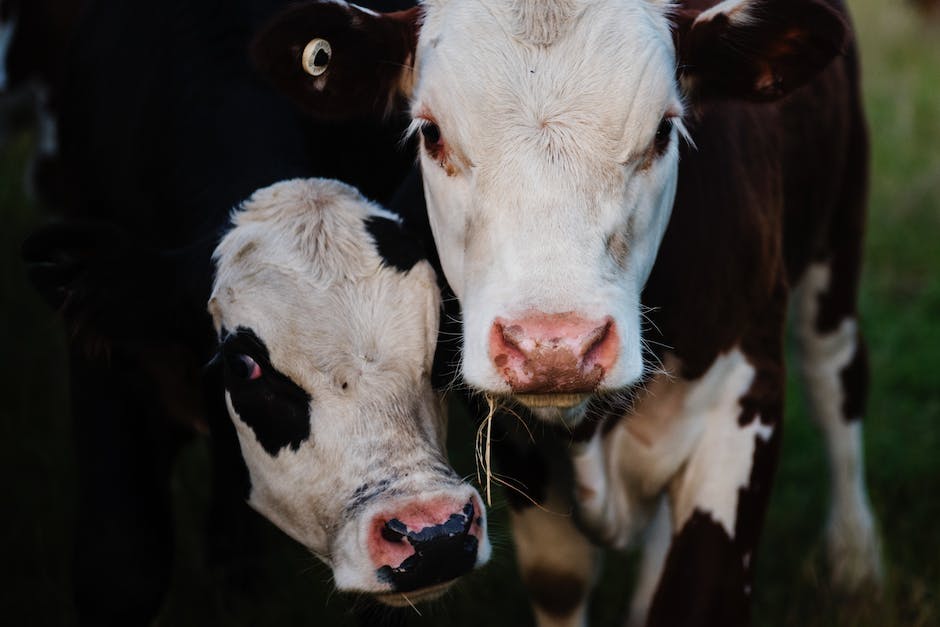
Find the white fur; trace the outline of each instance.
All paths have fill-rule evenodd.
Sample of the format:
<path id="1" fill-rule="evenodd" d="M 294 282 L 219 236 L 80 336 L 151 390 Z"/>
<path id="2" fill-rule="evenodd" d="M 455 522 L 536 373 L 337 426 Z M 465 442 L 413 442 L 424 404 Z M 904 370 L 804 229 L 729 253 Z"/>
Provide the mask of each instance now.
<path id="1" fill-rule="evenodd" d="M 495 317 L 513 318 L 534 310 L 546 313 L 575 312 L 591 320 L 613 316 L 620 339 L 620 357 L 600 386 L 618 389 L 637 380 L 642 372 L 639 295 L 650 271 L 671 210 L 677 175 L 677 136 L 664 156 L 646 165 L 644 155 L 664 114 L 681 114 L 682 106 L 675 80 L 675 59 L 668 18 L 662 6 L 641 0 L 590 3 L 572 0 L 558 4 L 558 11 L 539 14 L 532 2 L 463 0 L 459 2 L 428 2 L 416 56 L 413 114 L 434 117 L 451 152 L 445 167 L 422 150 L 421 161 L 430 220 L 445 274 L 461 302 L 464 316 L 463 376 L 474 387 L 503 393 L 510 390 L 489 360 L 488 334 Z M 626 233 L 628 250 L 623 268 L 612 261 L 605 248 L 609 233 Z"/>
<path id="2" fill-rule="evenodd" d="M 633 594 L 626 623 L 627 627 L 641 627 L 645 625 L 655 592 L 658 586 L 672 540 L 672 530 L 668 498 L 662 497 L 653 519 L 644 537 L 642 557 L 636 585 Z"/>
<path id="3" fill-rule="evenodd" d="M 731 24 L 740 25 L 745 25 L 753 20 L 749 10 L 752 4 L 752 0 L 725 0 L 701 12 L 694 21 L 699 24 L 709 21 L 720 15 L 726 16 Z"/>
<path id="4" fill-rule="evenodd" d="M 675 480 L 671 495 L 672 501 L 673 528 L 679 529 L 696 508 L 709 513 L 734 538 L 738 488 L 749 484 L 756 438 L 768 440 L 773 430 L 756 420 L 742 428 L 737 421 L 741 411 L 739 400 L 750 386 L 755 370 L 737 348 L 718 358 L 701 378 L 691 382 L 667 374 L 678 369 L 678 362 L 668 354 L 664 362 L 666 373 L 655 377 L 641 394 L 631 412 L 606 436 L 595 435 L 597 442 L 572 452 L 577 484 L 592 489 L 579 492 L 590 497 L 579 499 L 579 508 L 585 525 L 609 546 L 628 548 L 646 528 L 655 512 L 660 495 Z"/>
<path id="5" fill-rule="evenodd" d="M 248 327 L 268 346 L 272 365 L 310 394 L 310 437 L 295 450 L 285 447 L 272 456 L 260 445 L 253 429 L 237 414 L 229 393 L 225 394 L 251 480 L 250 504 L 334 568 L 335 584 L 342 589 L 387 593 L 389 585 L 378 580 L 365 546 L 371 519 L 379 511 L 394 511 L 395 504 L 444 494 L 461 504 L 479 496 L 473 488 L 459 480 L 446 464 L 443 408 L 430 385 L 430 370 L 436 343 L 440 302 L 434 272 L 426 262 L 419 262 L 407 274 L 384 265 L 363 223 L 370 216 L 390 217 L 389 213 L 368 202 L 351 187 L 335 181 L 313 179 L 282 182 L 256 192 L 233 217 L 234 226 L 216 249 L 217 275 L 209 307 L 217 330 Z M 363 484 L 377 485 L 387 479 L 387 489 L 359 511 L 348 511 L 356 489 Z M 489 544 L 484 538 L 479 548 L 478 565 L 489 559 Z"/>
<path id="6" fill-rule="evenodd" d="M 800 352 L 801 371 L 812 414 L 825 438 L 830 465 L 831 485 L 831 502 L 826 534 L 828 555 L 836 585 L 850 591 L 857 590 L 862 584 L 880 582 L 882 575 L 880 547 L 865 483 L 861 416 L 843 416 L 844 393 L 841 381 L 841 373 L 858 351 L 856 319 L 846 317 L 836 330 L 828 334 L 820 334 L 816 329 L 819 295 L 829 287 L 831 271 L 827 263 L 816 263 L 808 269 L 799 287 L 795 313 Z"/>
<path id="7" fill-rule="evenodd" d="M 680 477 L 673 496 L 673 511 L 674 528 L 680 529 L 696 509 L 711 515 L 712 519 L 721 524 L 731 539 L 735 537 L 736 520 L 739 489 L 749 486 L 757 438 L 767 442 L 773 433 L 773 428 L 761 423 L 759 416 L 743 427 L 737 423 L 741 412 L 740 399 L 749 388 L 756 371 L 739 350 L 734 350 L 716 360 L 709 373 L 719 371 L 722 379 L 709 388 L 697 388 L 687 399 L 687 412 L 701 417 L 704 430 Z"/>

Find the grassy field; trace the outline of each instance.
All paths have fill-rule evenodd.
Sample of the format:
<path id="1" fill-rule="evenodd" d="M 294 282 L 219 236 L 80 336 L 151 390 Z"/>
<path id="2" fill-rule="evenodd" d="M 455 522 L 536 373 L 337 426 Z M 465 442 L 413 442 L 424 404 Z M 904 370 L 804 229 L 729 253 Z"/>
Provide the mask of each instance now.
<path id="1" fill-rule="evenodd" d="M 870 343 L 873 384 L 866 426 L 868 477 L 884 543 L 887 583 L 883 595 L 849 600 L 836 598 L 828 587 L 820 540 L 828 487 L 822 442 L 806 417 L 798 388 L 791 386 L 782 460 L 760 553 L 754 615 L 757 626 L 940 626 L 940 534 L 933 525 L 940 519 L 940 212 L 940 24 L 925 24 L 900 0 L 855 0 L 852 4 L 862 46 L 866 99 L 874 143 L 873 181 L 861 320 Z M 0 615 L 5 625 L 74 625 L 70 576 L 71 518 L 75 497 L 62 330 L 26 285 L 18 255 L 21 240 L 42 218 L 23 191 L 24 168 L 34 140 L 29 131 L 11 134 L 0 152 L 0 344 L 0 471 L 6 478 L 0 555 L 7 581 L 0 589 Z M 207 497 L 205 443 L 197 441 L 185 450 L 173 481 L 178 513 L 176 577 L 159 625 L 350 625 L 349 609 L 356 600 L 330 594 L 329 571 L 271 527 L 263 539 L 267 549 L 264 579 L 257 589 L 238 602 L 219 600 L 213 575 L 205 566 L 203 540 Z M 423 608 L 414 625 L 526 625 L 532 620 L 515 573 L 504 506 L 497 504 L 491 515 L 496 557 L 483 573 L 470 577 L 444 601 Z M 626 604 L 634 556 L 607 555 L 603 578 L 593 606 L 594 625 L 615 625 Z M 459 471 L 472 472 L 466 449 L 473 436 L 468 425 L 455 420 L 451 435 Z"/>

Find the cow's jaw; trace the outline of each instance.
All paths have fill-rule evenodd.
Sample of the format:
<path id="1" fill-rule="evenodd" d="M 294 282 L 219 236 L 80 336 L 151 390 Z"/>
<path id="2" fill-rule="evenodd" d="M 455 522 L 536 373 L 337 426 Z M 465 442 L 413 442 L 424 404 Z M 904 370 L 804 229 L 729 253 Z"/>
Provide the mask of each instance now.
<path id="1" fill-rule="evenodd" d="M 678 172 L 678 130 L 673 128 L 663 152 L 649 153 L 662 121 L 681 117 L 672 40 L 666 15 L 650 2 L 604 3 L 579 11 L 551 45 L 534 45 L 513 34 L 511 8 L 486 9 L 474 1 L 430 6 L 418 49 L 414 111 L 418 124 L 433 124 L 443 138 L 435 151 L 429 143 L 436 133 L 424 134 L 421 160 L 429 217 L 445 275 L 461 303 L 463 315 L 462 375 L 471 386 L 496 396 L 512 396 L 547 420 L 577 424 L 590 395 L 624 389 L 638 381 L 644 372 L 640 295 L 653 263 L 671 211 Z"/>

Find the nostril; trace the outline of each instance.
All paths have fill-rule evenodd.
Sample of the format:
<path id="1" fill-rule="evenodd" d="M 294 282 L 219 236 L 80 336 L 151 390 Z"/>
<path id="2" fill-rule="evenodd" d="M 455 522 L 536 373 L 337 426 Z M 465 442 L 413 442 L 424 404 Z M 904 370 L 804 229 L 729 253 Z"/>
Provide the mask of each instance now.
<path id="1" fill-rule="evenodd" d="M 497 319 L 494 323 L 494 331 L 501 347 L 505 351 L 519 357 L 523 357 L 522 345 L 526 339 L 524 327 L 517 324 L 505 325 L 501 320 Z"/>
<path id="2" fill-rule="evenodd" d="M 414 520 L 410 519 L 407 513 L 398 512 L 398 517 L 376 519 L 375 529 L 380 531 L 381 541 L 374 545 L 372 557 L 377 567 L 377 575 L 380 580 L 390 583 L 396 591 L 407 592 L 451 580 L 473 569 L 476 563 L 480 542 L 485 539 L 482 528 L 482 520 L 472 499 L 456 513 L 449 503 L 446 509 L 433 507 L 434 513 L 428 517 L 430 507 L 425 506 L 423 514 Z M 479 526 L 479 537 L 472 530 L 474 522 Z M 447 520 L 437 523 L 445 512 L 449 512 Z"/>
<path id="3" fill-rule="evenodd" d="M 404 541 L 407 536 L 408 532 L 407 526 L 398 519 L 391 519 L 385 523 L 381 531 L 382 538 L 393 543 L 399 543 Z"/>
<path id="4" fill-rule="evenodd" d="M 608 319 L 606 323 L 597 327 L 584 338 L 582 358 L 586 361 L 589 361 L 592 354 L 603 345 L 608 338 L 612 323 L 612 320 Z"/>
<path id="5" fill-rule="evenodd" d="M 520 345 L 525 339 L 525 335 L 523 327 L 517 324 L 505 326 L 497 322 L 502 338 L 505 344 L 515 349 L 519 349 Z"/>
<path id="6" fill-rule="evenodd" d="M 619 349 L 619 342 L 613 320 L 609 317 L 604 325 L 598 326 L 585 340 L 585 351 L 582 357 L 582 363 L 584 367 L 600 367 L 605 370 L 609 370 L 617 360 L 617 356 Z"/>

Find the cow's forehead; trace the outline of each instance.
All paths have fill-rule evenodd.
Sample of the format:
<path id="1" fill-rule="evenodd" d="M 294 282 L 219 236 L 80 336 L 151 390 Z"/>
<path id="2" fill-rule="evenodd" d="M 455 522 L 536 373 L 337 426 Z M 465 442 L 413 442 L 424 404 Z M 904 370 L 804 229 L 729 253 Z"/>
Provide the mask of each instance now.
<path id="1" fill-rule="evenodd" d="M 364 362 L 381 364 L 399 359 L 404 369 L 417 370 L 425 365 L 431 335 L 436 332 L 438 295 L 434 273 L 427 261 L 406 260 L 415 265 L 406 271 L 382 256 L 382 238 L 405 238 L 405 233 L 384 233 L 370 230 L 370 224 L 395 222 L 397 217 L 366 201 L 353 189 L 337 182 L 322 180 L 300 180 L 279 183 L 255 193 L 235 216 L 235 227 L 225 236 L 214 254 L 218 271 L 209 307 L 217 327 L 232 330 L 240 327 L 252 330 L 268 347 L 272 364 L 308 390 L 327 384 L 326 378 L 353 378 Z M 394 375 L 397 367 L 393 364 L 384 370 Z"/>
<path id="2" fill-rule="evenodd" d="M 520 35 L 520 7 L 528 3 L 468 0 L 429 5 L 419 45 L 415 113 L 420 114 L 425 106 L 435 115 L 456 117 L 447 132 L 480 132 L 479 126 L 496 135 L 503 128 L 550 123 L 555 120 L 586 124 L 583 130 L 606 134 L 612 142 L 642 141 L 640 129 L 655 128 L 665 109 L 680 106 L 675 78 L 675 57 L 666 5 L 645 0 L 630 0 L 562 3 L 573 7 L 550 44 L 535 44 Z M 545 20 L 551 19 L 550 11 L 541 13 Z M 488 123 L 484 126 L 472 124 L 473 120 Z"/>
<path id="3" fill-rule="evenodd" d="M 437 302 L 433 295 L 433 274 L 425 261 L 406 274 L 383 266 L 373 276 L 360 277 L 356 281 L 320 287 L 307 284 L 303 276 L 285 274 L 282 270 L 252 274 L 233 286 L 235 298 L 220 296 L 219 306 L 227 328 L 250 328 L 269 346 L 271 364 L 309 390 L 345 383 L 369 386 L 414 381 L 427 365 L 429 332 L 431 309 Z"/>

